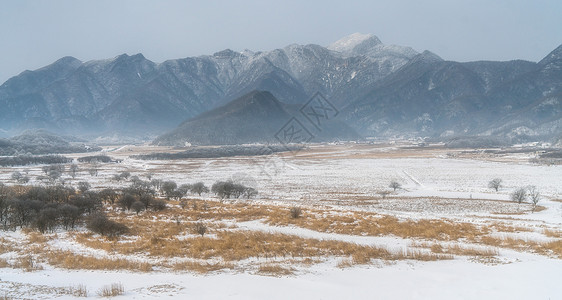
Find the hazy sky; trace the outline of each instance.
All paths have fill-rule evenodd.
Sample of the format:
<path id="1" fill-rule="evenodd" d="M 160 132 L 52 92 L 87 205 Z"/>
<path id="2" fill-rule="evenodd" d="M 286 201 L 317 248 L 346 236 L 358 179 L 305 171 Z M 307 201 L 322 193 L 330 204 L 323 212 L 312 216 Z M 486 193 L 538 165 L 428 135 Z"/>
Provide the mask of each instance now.
<path id="1" fill-rule="evenodd" d="M 142 53 L 149 59 L 159 62 L 169 59 L 208 54 L 227 48 L 240 51 L 246 48 L 253 50 L 269 50 L 293 43 L 326 45 L 346 35 L 356 32 L 376 34 L 383 43 L 410 46 L 419 51 L 431 50 L 445 59 L 459 61 L 524 59 L 536 62 L 562 43 L 562 0 L 433 0 L 347 1 L 287 0 L 265 1 L 184 1 L 162 0 L 157 1 L 131 0 L 127 1 L 113 0 L 52 0 L 46 1 L 0 0 L 0 83 L 26 69 L 36 69 L 51 63 L 60 57 L 70 55 L 84 61 L 111 57 L 124 53 Z"/>

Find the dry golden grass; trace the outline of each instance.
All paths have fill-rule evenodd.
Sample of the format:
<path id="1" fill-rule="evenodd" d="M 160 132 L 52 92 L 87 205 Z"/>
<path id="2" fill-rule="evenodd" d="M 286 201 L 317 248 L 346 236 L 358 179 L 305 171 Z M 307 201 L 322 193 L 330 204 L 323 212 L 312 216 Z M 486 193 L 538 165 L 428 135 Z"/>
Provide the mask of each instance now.
<path id="1" fill-rule="evenodd" d="M 127 214 L 119 211 L 109 211 L 109 217 L 131 228 L 129 235 L 110 239 L 88 232 L 74 232 L 69 235 L 76 241 L 89 248 L 103 250 L 113 254 L 150 256 L 158 261 L 154 266 L 203 273 L 235 268 L 237 262 L 251 258 L 275 259 L 275 264 L 259 266 L 264 268 L 257 273 L 267 273 L 269 267 L 274 274 L 284 274 L 280 261 L 290 266 L 308 259 L 316 263 L 328 257 L 339 257 L 344 259 L 337 266 L 369 264 L 377 260 L 391 261 L 408 259 L 426 261 L 450 259 L 457 255 L 486 257 L 497 255 L 497 251 L 479 248 L 455 246 L 445 247 L 438 244 L 428 244 L 422 249 L 408 249 L 401 253 L 392 253 L 383 248 L 364 246 L 347 242 L 310 239 L 289 235 L 249 231 L 235 230 L 220 220 L 238 221 L 261 220 L 272 225 L 291 225 L 318 231 L 344 234 L 378 236 L 392 235 L 404 238 L 429 241 L 450 241 L 465 239 L 477 243 L 499 247 L 522 249 L 528 248 L 538 253 L 559 253 L 560 244 L 554 243 L 542 245 L 522 242 L 518 240 L 495 240 L 486 235 L 493 231 L 506 232 L 529 231 L 525 228 L 516 227 L 499 222 L 489 225 L 477 225 L 441 219 L 435 220 L 401 220 L 395 217 L 365 212 L 345 212 L 314 208 L 304 208 L 301 217 L 291 218 L 290 207 L 244 203 L 206 201 L 189 199 L 190 204 L 181 209 L 176 201 L 170 201 L 170 208 L 160 212 L 147 211 L 140 215 Z M 31 231 L 26 233 L 30 244 L 28 248 L 30 252 L 42 257 L 52 265 L 69 269 L 152 271 L 153 265 L 126 259 L 95 258 L 64 251 L 46 251 L 46 243 L 52 236 Z M 193 236 L 193 226 L 198 222 L 204 222 L 211 235 Z M 196 260 L 172 264 L 167 263 L 167 258 L 187 258 Z M 213 263 L 202 261 L 209 259 L 222 261 Z M 5 246 L 5 251 L 11 250 Z"/>
<path id="2" fill-rule="evenodd" d="M 235 268 L 235 265 L 231 263 L 203 263 L 197 262 L 190 261 L 184 262 L 176 263 L 172 265 L 172 269 L 178 271 L 191 271 L 196 272 L 201 274 L 205 274 L 211 272 L 229 269 L 231 270 Z"/>
<path id="3" fill-rule="evenodd" d="M 30 231 L 28 230 L 27 232 L 23 232 L 27 234 L 28 242 L 28 243 L 33 244 L 42 244 L 46 242 L 47 242 L 48 239 L 42 234 L 38 232 L 34 231 Z"/>
<path id="4" fill-rule="evenodd" d="M 552 253 L 562 259 L 562 240 L 558 240 L 556 241 L 549 242 L 547 243 L 541 244 L 541 246 L 548 250 L 554 252 Z"/>
<path id="5" fill-rule="evenodd" d="M 554 230 L 546 229 L 542 232 L 548 237 L 558 238 L 562 238 L 562 231 L 558 230 Z"/>
<path id="6" fill-rule="evenodd" d="M 263 264 L 259 266 L 258 271 L 259 274 L 267 275 L 272 276 L 284 276 L 293 275 L 295 271 L 295 269 L 294 268 L 290 268 L 284 267 L 278 264 Z"/>
<path id="7" fill-rule="evenodd" d="M 562 240 L 558 240 L 550 242 L 543 243 L 539 243 L 534 241 L 528 241 L 520 239 L 508 238 L 498 238 L 486 236 L 481 238 L 481 242 L 485 244 L 490 245 L 497 247 L 509 248 L 521 251 L 532 251 L 538 254 L 547 255 L 552 255 L 562 259 Z"/>
<path id="8" fill-rule="evenodd" d="M 86 285 L 80 284 L 79 285 L 73 286 L 69 288 L 69 292 L 72 296 L 77 297 L 88 297 L 88 293 Z"/>
<path id="9" fill-rule="evenodd" d="M 405 238 L 419 238 L 435 240 L 456 240 L 460 238 L 469 238 L 483 235 L 488 232 L 488 228 L 480 228 L 475 225 L 468 223 L 460 223 L 447 220 L 409 220 L 401 221 L 397 218 L 392 216 L 381 216 L 365 213 L 356 213 L 352 216 L 306 214 L 306 211 L 302 218 L 292 219 L 286 216 L 269 216 L 269 222 L 274 225 L 294 225 L 313 230 L 324 232 L 330 232 L 344 234 L 378 236 L 389 235 L 393 235 Z"/>
<path id="10" fill-rule="evenodd" d="M 126 270 L 146 272 L 152 271 L 152 265 L 148 263 L 131 261 L 124 259 L 118 259 L 98 258 L 76 254 L 69 251 L 46 251 L 44 255 L 50 265 L 67 269 L 105 270 Z"/>
<path id="11" fill-rule="evenodd" d="M 330 256 L 344 256 L 351 257 L 356 264 L 368 263 L 372 259 L 383 259 L 387 260 L 406 259 L 433 260 L 450 258 L 435 255 L 431 253 L 422 253 L 412 252 L 396 254 L 391 253 L 385 249 L 360 245 L 339 241 L 325 241 L 302 238 L 297 236 L 249 231 L 218 231 L 215 237 L 195 237 L 184 239 L 179 239 L 171 237 L 163 238 L 157 238 L 148 235 L 132 241 L 122 241 L 118 243 L 85 235 L 77 235 L 77 240 L 89 247 L 100 249 L 109 249 L 121 254 L 145 253 L 157 257 L 180 257 L 202 259 L 220 258 L 225 261 L 238 261 L 253 257 L 262 258 L 306 258 Z M 199 266 L 198 264 L 187 263 L 182 267 L 181 263 L 176 268 L 185 268 L 204 269 L 223 268 L 223 266 L 207 265 Z"/>
<path id="12" fill-rule="evenodd" d="M 336 266 L 339 268 L 343 269 L 346 268 L 351 267 L 355 264 L 353 264 L 353 260 L 346 258 L 347 259 L 343 259 L 339 260 Z"/>
<path id="13" fill-rule="evenodd" d="M 466 246 L 454 245 L 452 246 L 448 246 L 444 252 L 442 253 L 454 254 L 452 255 L 473 256 L 477 256 L 488 257 L 495 256 L 499 255 L 499 253 L 496 249 L 492 249 L 486 248 L 485 249 Z"/>
<path id="14" fill-rule="evenodd" d="M 455 240 L 461 238 L 470 238 L 487 234 L 490 230 L 485 227 L 479 227 L 473 224 L 454 222 L 447 220 L 408 220 L 402 221 L 395 217 L 362 212 L 345 213 L 341 212 L 316 209 L 303 209 L 302 217 L 296 218 L 291 218 L 290 207 L 285 207 L 244 203 L 234 203 L 196 200 L 190 199 L 188 208 L 180 209 L 175 201 L 171 201 L 174 207 L 162 212 L 147 212 L 138 218 L 130 216 L 124 218 L 122 214 L 114 214 L 113 217 L 118 221 L 130 227 L 133 235 L 144 235 L 149 234 L 162 238 L 168 238 L 178 234 L 186 228 L 180 224 L 201 221 L 205 221 L 207 225 L 212 221 L 228 220 L 245 221 L 265 219 L 270 225 L 293 225 L 321 232 L 329 232 L 345 234 L 377 236 L 386 235 L 394 235 L 405 238 L 416 238 L 446 240 Z M 179 224 L 173 220 L 178 219 L 183 221 Z M 215 225 L 211 225 L 209 229 L 212 230 Z M 202 208 L 207 205 L 207 209 Z M 158 219 L 155 223 L 154 218 Z"/>
<path id="15" fill-rule="evenodd" d="M 110 285 L 102 287 L 97 293 L 99 297 L 113 297 L 121 295 L 123 295 L 125 291 L 124 290 L 124 286 L 120 283 L 114 283 Z"/>
<path id="16" fill-rule="evenodd" d="M 4 238 L 0 238 L 0 254 L 10 252 L 15 251 L 18 249 L 12 244 L 14 244 L 13 242 Z"/>
<path id="17" fill-rule="evenodd" d="M 507 224 L 499 222 L 493 222 L 489 227 L 499 232 L 530 232 L 534 230 L 525 227 L 508 225 Z"/>
<path id="18" fill-rule="evenodd" d="M 0 258 L 0 268 L 6 268 L 11 267 L 11 266 L 6 259 L 4 259 Z"/>
<path id="19" fill-rule="evenodd" d="M 421 243 L 413 243 L 412 246 L 414 247 L 427 248 L 433 253 L 440 254 L 444 254 L 464 256 L 471 256 L 490 257 L 499 255 L 498 249 L 480 248 L 468 245 L 461 245 L 457 244 L 445 246 L 441 244 L 437 243 L 429 243 L 423 242 Z"/>
<path id="20" fill-rule="evenodd" d="M 29 272 L 38 270 L 42 270 L 44 268 L 40 265 L 39 265 L 34 257 L 30 255 L 25 255 L 27 256 L 22 256 L 17 258 L 16 262 L 14 265 L 15 268 L 19 268 L 25 270 L 23 271 Z"/>

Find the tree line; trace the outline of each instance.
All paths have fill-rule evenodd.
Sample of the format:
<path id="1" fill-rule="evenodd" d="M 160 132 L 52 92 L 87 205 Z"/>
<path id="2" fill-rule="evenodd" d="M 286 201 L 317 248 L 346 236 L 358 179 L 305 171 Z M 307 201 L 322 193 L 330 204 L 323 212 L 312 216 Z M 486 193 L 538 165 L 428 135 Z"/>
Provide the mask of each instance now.
<path id="1" fill-rule="evenodd" d="M 303 145 L 269 145 L 265 146 L 253 145 L 249 146 L 231 145 L 226 146 L 214 147 L 194 147 L 182 152 L 174 153 L 155 153 L 143 155 L 130 156 L 133 158 L 145 160 L 170 160 L 196 158 L 213 158 L 239 156 L 252 156 L 269 155 L 275 153 L 287 151 L 296 151 L 302 149 Z"/>

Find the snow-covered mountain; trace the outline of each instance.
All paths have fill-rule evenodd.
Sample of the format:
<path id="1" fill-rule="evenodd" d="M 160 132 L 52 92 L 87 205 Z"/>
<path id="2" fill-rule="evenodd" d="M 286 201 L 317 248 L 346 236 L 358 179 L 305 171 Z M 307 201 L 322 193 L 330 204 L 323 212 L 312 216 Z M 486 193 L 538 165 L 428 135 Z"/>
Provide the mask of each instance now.
<path id="1" fill-rule="evenodd" d="M 116 132 L 128 135 L 158 134 L 173 128 L 185 120 L 225 104 L 254 90 L 268 91 L 281 102 L 300 105 L 316 92 L 321 92 L 339 109 L 348 123 L 364 135 L 439 135 L 452 132 L 465 134 L 510 133 L 511 127 L 505 124 L 519 124 L 540 136 L 556 129 L 558 107 L 549 114 L 542 112 L 551 103 L 559 103 L 562 83 L 560 72 L 560 47 L 538 63 L 521 61 L 460 63 L 444 61 L 437 55 L 427 51 L 419 53 L 408 47 L 384 44 L 374 35 L 357 33 L 343 38 L 326 47 L 315 45 L 290 45 L 280 49 L 262 52 L 225 50 L 209 55 L 169 60 L 159 64 L 149 61 L 141 53 L 131 56 L 124 54 L 111 59 L 83 62 L 71 57 L 65 57 L 39 70 L 27 71 L 6 81 L 0 88 L 0 130 L 4 135 L 31 128 L 43 128 L 60 133 L 101 135 Z M 526 110 L 536 111 L 532 120 L 516 123 L 513 118 L 521 118 Z M 542 117 L 553 119 L 545 126 Z"/>

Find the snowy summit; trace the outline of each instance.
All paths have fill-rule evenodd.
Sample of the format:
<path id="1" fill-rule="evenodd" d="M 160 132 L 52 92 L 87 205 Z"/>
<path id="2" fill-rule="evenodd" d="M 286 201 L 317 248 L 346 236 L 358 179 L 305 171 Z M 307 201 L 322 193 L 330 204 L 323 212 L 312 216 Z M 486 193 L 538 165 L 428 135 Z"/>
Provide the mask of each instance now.
<path id="1" fill-rule="evenodd" d="M 335 42 L 327 47 L 330 50 L 345 53 L 357 52 L 358 48 L 370 48 L 383 43 L 375 35 L 371 34 L 354 33 Z"/>

